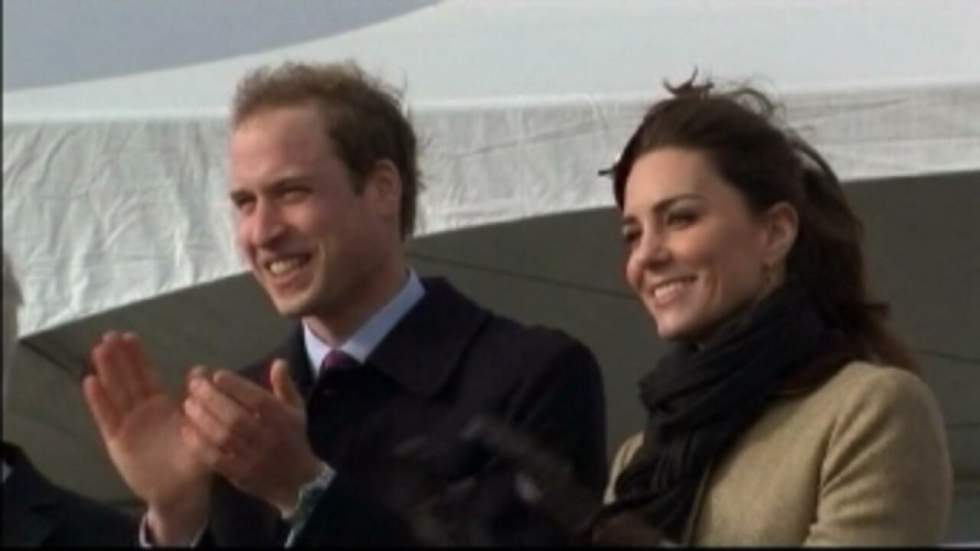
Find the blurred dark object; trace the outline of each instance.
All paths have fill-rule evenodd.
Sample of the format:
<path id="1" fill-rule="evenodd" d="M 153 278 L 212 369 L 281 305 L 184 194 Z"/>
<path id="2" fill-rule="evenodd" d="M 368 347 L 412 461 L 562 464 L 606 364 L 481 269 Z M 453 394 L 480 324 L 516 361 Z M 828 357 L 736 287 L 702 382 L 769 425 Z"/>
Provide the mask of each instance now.
<path id="1" fill-rule="evenodd" d="M 512 464 L 517 472 L 515 480 L 517 493 L 526 502 L 553 520 L 570 535 L 573 543 L 587 543 L 589 530 L 595 515 L 601 506 L 601 501 L 574 478 L 571 466 L 564 460 L 538 445 L 528 437 L 488 417 L 480 417 L 473 420 L 464 431 L 462 438 L 467 441 L 476 442 L 488 449 L 491 453 Z"/>
<path id="2" fill-rule="evenodd" d="M 606 514 L 600 498 L 574 477 L 573 470 L 567 461 L 541 446 L 526 435 L 488 417 L 478 417 L 467 426 L 456 443 L 419 436 L 402 444 L 395 450 L 395 463 L 391 466 L 402 471 L 404 483 L 412 486 L 410 494 L 424 498 L 412 503 L 389 504 L 407 519 L 421 545 L 437 547 L 491 545 L 492 521 L 472 506 L 479 502 L 478 495 L 481 479 L 488 476 L 500 476 L 503 467 L 511 474 L 516 497 L 528 506 L 527 514 L 538 514 L 566 534 L 567 543 L 576 545 L 652 546 L 664 543 L 659 532 L 629 511 Z M 465 456 L 489 453 L 497 467 L 468 477 L 460 477 L 453 466 L 465 462 Z"/>
<path id="3" fill-rule="evenodd" d="M 571 536 L 571 543 L 584 544 L 630 546 L 649 546 L 663 543 L 661 533 L 627 510 L 613 515 L 603 515 L 603 505 L 600 499 L 574 478 L 573 471 L 567 462 L 539 445 L 530 438 L 488 417 L 480 417 L 471 422 L 462 436 L 466 440 L 480 443 L 492 453 L 513 464 L 517 472 L 516 478 L 517 492 L 525 501 L 560 525 Z"/>
<path id="4" fill-rule="evenodd" d="M 404 494 L 423 497 L 415 503 L 388 503 L 406 518 L 420 543 L 426 546 L 445 547 L 489 545 L 491 541 L 488 531 L 481 524 L 480 519 L 467 518 L 466 506 L 475 496 L 477 480 L 474 476 L 458 478 L 451 465 L 460 463 L 459 458 L 472 450 L 455 443 L 445 442 L 433 438 L 417 437 L 402 444 L 395 449 L 393 468 L 401 470 L 403 483 L 412 487 Z"/>

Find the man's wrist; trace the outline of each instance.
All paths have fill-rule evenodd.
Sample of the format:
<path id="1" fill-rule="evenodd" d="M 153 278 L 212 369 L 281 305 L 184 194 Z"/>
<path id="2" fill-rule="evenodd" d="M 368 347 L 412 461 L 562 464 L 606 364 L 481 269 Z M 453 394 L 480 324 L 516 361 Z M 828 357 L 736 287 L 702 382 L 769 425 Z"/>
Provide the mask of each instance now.
<path id="1" fill-rule="evenodd" d="M 300 485 L 293 495 L 293 500 L 289 505 L 280 507 L 280 511 L 283 518 L 290 522 L 301 516 L 302 511 L 309 512 L 322 493 L 331 483 L 336 473 L 327 463 L 320 461 L 315 471 L 315 475 Z"/>
<path id="2" fill-rule="evenodd" d="M 174 546 L 192 545 L 206 527 L 210 511 L 210 496 L 206 496 L 203 500 L 189 500 L 178 504 L 166 506 L 156 505 L 150 505 L 147 510 L 146 517 L 146 525 L 153 545 Z"/>

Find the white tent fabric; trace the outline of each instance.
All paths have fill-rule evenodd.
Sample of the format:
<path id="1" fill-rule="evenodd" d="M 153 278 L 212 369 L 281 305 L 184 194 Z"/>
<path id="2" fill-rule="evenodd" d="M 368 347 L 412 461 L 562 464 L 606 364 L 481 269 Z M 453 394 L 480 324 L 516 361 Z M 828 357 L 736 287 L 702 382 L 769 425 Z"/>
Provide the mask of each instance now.
<path id="1" fill-rule="evenodd" d="M 871 229 L 868 250 L 873 281 L 896 306 L 896 324 L 913 346 L 944 408 L 960 495 L 953 523 L 961 537 L 980 538 L 975 519 L 980 509 L 980 418 L 970 393 L 977 386 L 976 361 L 980 353 L 980 257 L 974 253 L 980 234 L 980 62 L 980 3 L 972 0 L 445 0 L 339 34 L 276 49 L 162 70 L 3 92 L 3 245 L 17 264 L 26 302 L 19 321 L 27 348 L 10 418 L 3 428 L 30 440 L 29 451 L 59 481 L 102 498 L 125 499 L 128 493 L 114 474 L 78 396 L 75 375 L 93 335 L 106 326 L 139 330 L 178 378 L 184 363 L 214 360 L 233 367 L 277 339 L 281 321 L 268 308 L 234 248 L 225 167 L 228 104 L 236 82 L 251 68 L 284 60 L 355 61 L 405 91 L 408 107 L 425 144 L 421 161 L 425 183 L 413 265 L 422 272 L 446 273 L 476 299 L 521 320 L 559 325 L 587 342 L 604 366 L 612 447 L 639 426 L 634 381 L 656 354 L 647 318 L 620 281 L 610 185 L 595 173 L 612 162 L 650 101 L 663 95 L 661 80 L 681 81 L 697 70 L 723 82 L 749 80 L 785 104 L 785 121 L 815 144 L 848 184 L 848 192 Z M 139 28 L 119 28 L 120 49 Z M 275 2 L 270 18 L 287 8 Z"/>
<path id="2" fill-rule="evenodd" d="M 428 188 L 422 199 L 420 235 L 611 204 L 607 188 L 597 184 L 596 169 L 610 163 L 665 76 L 678 82 L 694 69 L 727 80 L 750 80 L 777 94 L 785 104 L 788 123 L 812 139 L 846 180 L 980 169 L 980 32 L 980 4 L 969 1 L 926 2 L 840 1 L 821 2 L 519 1 L 445 1 L 374 26 L 295 46 L 200 65 L 4 94 L 4 244 L 22 262 L 26 305 L 21 322 L 26 335 L 133 302 L 242 272 L 245 268 L 232 247 L 231 223 L 225 196 L 224 144 L 226 107 L 236 81 L 251 67 L 287 59 L 358 60 L 364 67 L 407 89 L 407 101 L 426 143 L 422 165 Z"/>

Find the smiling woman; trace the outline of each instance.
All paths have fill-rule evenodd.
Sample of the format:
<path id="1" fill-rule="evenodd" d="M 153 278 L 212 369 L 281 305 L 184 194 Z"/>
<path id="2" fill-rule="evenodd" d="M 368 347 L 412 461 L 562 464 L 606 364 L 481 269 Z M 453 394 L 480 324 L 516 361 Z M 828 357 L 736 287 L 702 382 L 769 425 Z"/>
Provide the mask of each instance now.
<path id="1" fill-rule="evenodd" d="M 774 105 L 761 93 L 747 87 L 717 94 L 710 83 L 699 85 L 692 79 L 650 108 L 613 169 L 615 198 L 622 212 L 622 236 L 627 249 L 625 277 L 654 320 L 660 337 L 677 345 L 640 383 L 642 400 L 648 414 L 645 430 L 624 443 L 615 460 L 606 504 L 592 528 L 594 541 L 615 541 L 616 518 L 638 518 L 671 540 L 687 544 L 935 544 L 943 537 L 951 500 L 951 469 L 941 415 L 931 392 L 915 375 L 910 353 L 884 325 L 885 306 L 872 300 L 865 281 L 860 222 L 848 206 L 836 175 L 816 151 L 776 122 Z"/>
<path id="2" fill-rule="evenodd" d="M 623 235 L 629 251 L 626 273 L 627 280 L 655 319 L 660 337 L 667 339 L 706 340 L 720 323 L 733 313 L 760 299 L 784 278 L 784 257 L 797 231 L 796 211 L 785 203 L 776 204 L 759 216 L 753 215 L 735 188 L 720 177 L 702 152 L 675 147 L 668 147 L 651 152 L 635 162 L 626 187 L 623 212 Z"/>

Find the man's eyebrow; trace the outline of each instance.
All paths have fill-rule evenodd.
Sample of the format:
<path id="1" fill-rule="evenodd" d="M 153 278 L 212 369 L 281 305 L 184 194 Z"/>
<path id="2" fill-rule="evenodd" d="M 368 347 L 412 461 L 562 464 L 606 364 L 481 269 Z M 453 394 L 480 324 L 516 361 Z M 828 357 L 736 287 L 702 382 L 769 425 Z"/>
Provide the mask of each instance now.
<path id="1" fill-rule="evenodd" d="M 272 182 L 260 189 L 259 193 L 268 191 L 275 192 L 281 191 L 283 188 L 302 183 L 308 179 L 305 175 L 298 175 L 294 176 L 288 176 Z M 233 199 L 254 196 L 257 192 L 253 190 L 236 189 L 229 192 L 229 197 Z"/>
<path id="2" fill-rule="evenodd" d="M 245 199 L 254 195 L 251 191 L 239 189 L 233 189 L 228 194 L 229 199 L 233 201 L 237 201 Z"/>

